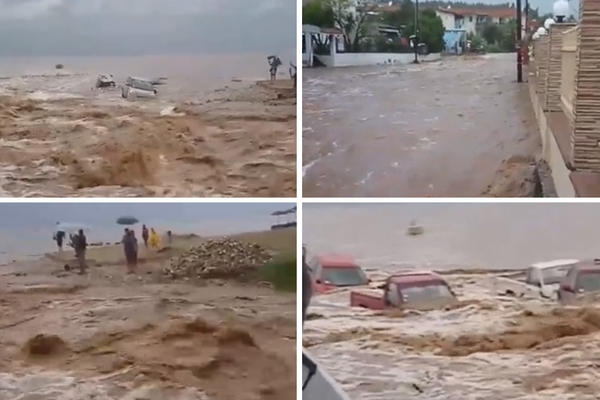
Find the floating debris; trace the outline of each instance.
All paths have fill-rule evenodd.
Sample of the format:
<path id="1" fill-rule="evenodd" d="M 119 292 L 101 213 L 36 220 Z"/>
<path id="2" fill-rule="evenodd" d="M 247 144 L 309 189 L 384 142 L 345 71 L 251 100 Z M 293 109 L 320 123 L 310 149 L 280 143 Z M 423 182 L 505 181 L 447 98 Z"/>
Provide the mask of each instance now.
<path id="1" fill-rule="evenodd" d="M 179 256 L 171 259 L 170 266 L 163 268 L 163 273 L 173 279 L 198 277 L 206 279 L 223 278 L 233 278 L 239 280 L 247 280 L 252 277 L 259 268 L 271 260 L 272 256 L 269 252 L 257 244 L 249 244 L 225 238 L 216 240 L 210 240 L 190 249 Z"/>

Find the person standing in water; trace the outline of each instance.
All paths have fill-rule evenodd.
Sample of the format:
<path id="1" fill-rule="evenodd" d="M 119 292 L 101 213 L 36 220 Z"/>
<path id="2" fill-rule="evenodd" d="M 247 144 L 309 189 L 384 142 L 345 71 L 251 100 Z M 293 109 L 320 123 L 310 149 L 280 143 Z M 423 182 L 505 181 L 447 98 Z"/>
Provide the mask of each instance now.
<path id="1" fill-rule="evenodd" d="M 137 266 L 137 239 L 135 238 L 134 231 L 129 229 L 125 228 L 124 235 L 121 242 L 122 242 L 127 263 L 128 274 L 135 273 Z"/>
<path id="2" fill-rule="evenodd" d="M 54 240 L 56 241 L 58 248 L 59 253 L 62 253 L 63 247 L 63 242 L 65 238 L 66 234 L 63 230 L 62 230 L 58 228 L 54 235 Z M 57 222 L 57 227 L 59 226 L 59 222 Z"/>
<path id="3" fill-rule="evenodd" d="M 144 224 L 142 228 L 142 236 L 144 243 L 145 247 L 148 248 L 148 244 L 149 234 L 148 230 L 145 224 Z"/>
<path id="4" fill-rule="evenodd" d="M 85 258 L 86 254 L 87 244 L 87 239 L 82 229 L 79 229 L 78 234 L 73 236 L 72 241 L 73 241 L 73 245 L 78 262 L 79 266 L 80 274 L 84 274 L 86 272 L 87 266 Z"/>
<path id="5" fill-rule="evenodd" d="M 270 67 L 269 69 L 271 82 L 276 80 L 277 72 L 278 67 L 282 64 L 281 60 L 278 56 L 274 55 L 272 55 L 267 57 L 267 59 Z"/>
<path id="6" fill-rule="evenodd" d="M 150 237 L 149 239 L 150 247 L 157 250 L 160 248 L 160 238 L 159 236 L 154 229 L 155 228 L 151 228 L 150 231 Z"/>
<path id="7" fill-rule="evenodd" d="M 169 245 L 173 244 L 172 243 L 172 231 L 170 230 L 167 231 L 167 236 Z"/>

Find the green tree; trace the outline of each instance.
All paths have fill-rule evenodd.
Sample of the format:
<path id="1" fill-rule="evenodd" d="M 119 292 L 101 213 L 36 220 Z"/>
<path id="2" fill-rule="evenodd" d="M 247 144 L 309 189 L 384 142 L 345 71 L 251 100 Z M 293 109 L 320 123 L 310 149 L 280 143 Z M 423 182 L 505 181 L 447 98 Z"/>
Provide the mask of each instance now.
<path id="1" fill-rule="evenodd" d="M 322 0 L 313 0 L 303 6 L 302 16 L 303 24 L 308 24 L 315 25 L 321 27 L 333 27 L 334 25 L 333 10 Z"/>
<path id="2" fill-rule="evenodd" d="M 382 17 L 382 22 L 388 25 L 396 27 L 397 29 L 401 29 L 407 25 L 414 21 L 414 13 L 415 11 L 413 2 L 410 0 L 404 0 L 401 5 L 401 9 L 397 11 L 384 13 Z"/>
<path id="3" fill-rule="evenodd" d="M 365 21 L 370 10 L 369 6 L 355 6 L 354 0 L 323 0 L 325 5 L 332 9 L 333 16 L 333 20 L 336 28 L 342 31 L 345 47 L 347 51 L 359 51 L 360 43 L 364 37 L 366 32 L 365 25 Z"/>
<path id="4" fill-rule="evenodd" d="M 420 41 L 426 44 L 430 52 L 441 52 L 444 45 L 443 37 L 445 30 L 441 18 L 437 16 L 433 9 L 424 9 L 419 16 L 419 25 L 420 31 L 419 35 Z M 406 27 L 406 31 L 410 36 L 414 31 L 414 21 L 411 21 Z"/>
<path id="5" fill-rule="evenodd" d="M 500 28 L 497 24 L 490 23 L 485 25 L 481 33 L 482 37 L 485 39 L 487 43 L 491 44 L 500 42 L 502 38 L 502 32 Z"/>

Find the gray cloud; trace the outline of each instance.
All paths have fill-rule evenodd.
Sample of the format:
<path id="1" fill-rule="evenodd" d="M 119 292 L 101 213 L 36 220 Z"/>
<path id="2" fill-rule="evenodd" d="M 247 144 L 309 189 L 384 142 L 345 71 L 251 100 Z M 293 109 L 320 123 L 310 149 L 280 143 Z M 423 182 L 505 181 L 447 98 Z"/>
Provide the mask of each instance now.
<path id="1" fill-rule="evenodd" d="M 44 55 L 148 53 L 187 52 L 287 51 L 295 47 L 296 4 L 294 0 L 121 0 L 0 0 L 0 55 Z"/>

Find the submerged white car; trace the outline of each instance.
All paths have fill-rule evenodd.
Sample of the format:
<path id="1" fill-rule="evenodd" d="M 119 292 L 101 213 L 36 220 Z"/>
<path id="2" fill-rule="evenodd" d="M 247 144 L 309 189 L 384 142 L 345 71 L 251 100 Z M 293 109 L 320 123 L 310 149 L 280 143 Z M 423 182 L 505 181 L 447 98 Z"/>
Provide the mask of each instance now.
<path id="1" fill-rule="evenodd" d="M 575 259 L 559 259 L 546 262 L 541 262 L 533 264 L 528 268 L 525 280 L 526 284 L 539 287 L 541 296 L 548 298 L 556 298 L 557 296 L 561 281 L 567 274 L 579 261 Z"/>
<path id="2" fill-rule="evenodd" d="M 121 87 L 122 93 L 122 97 L 127 99 L 132 98 L 134 99 L 140 97 L 155 97 L 158 95 L 158 91 L 154 87 L 153 83 L 150 81 L 142 78 L 128 77 L 125 84 Z"/>

